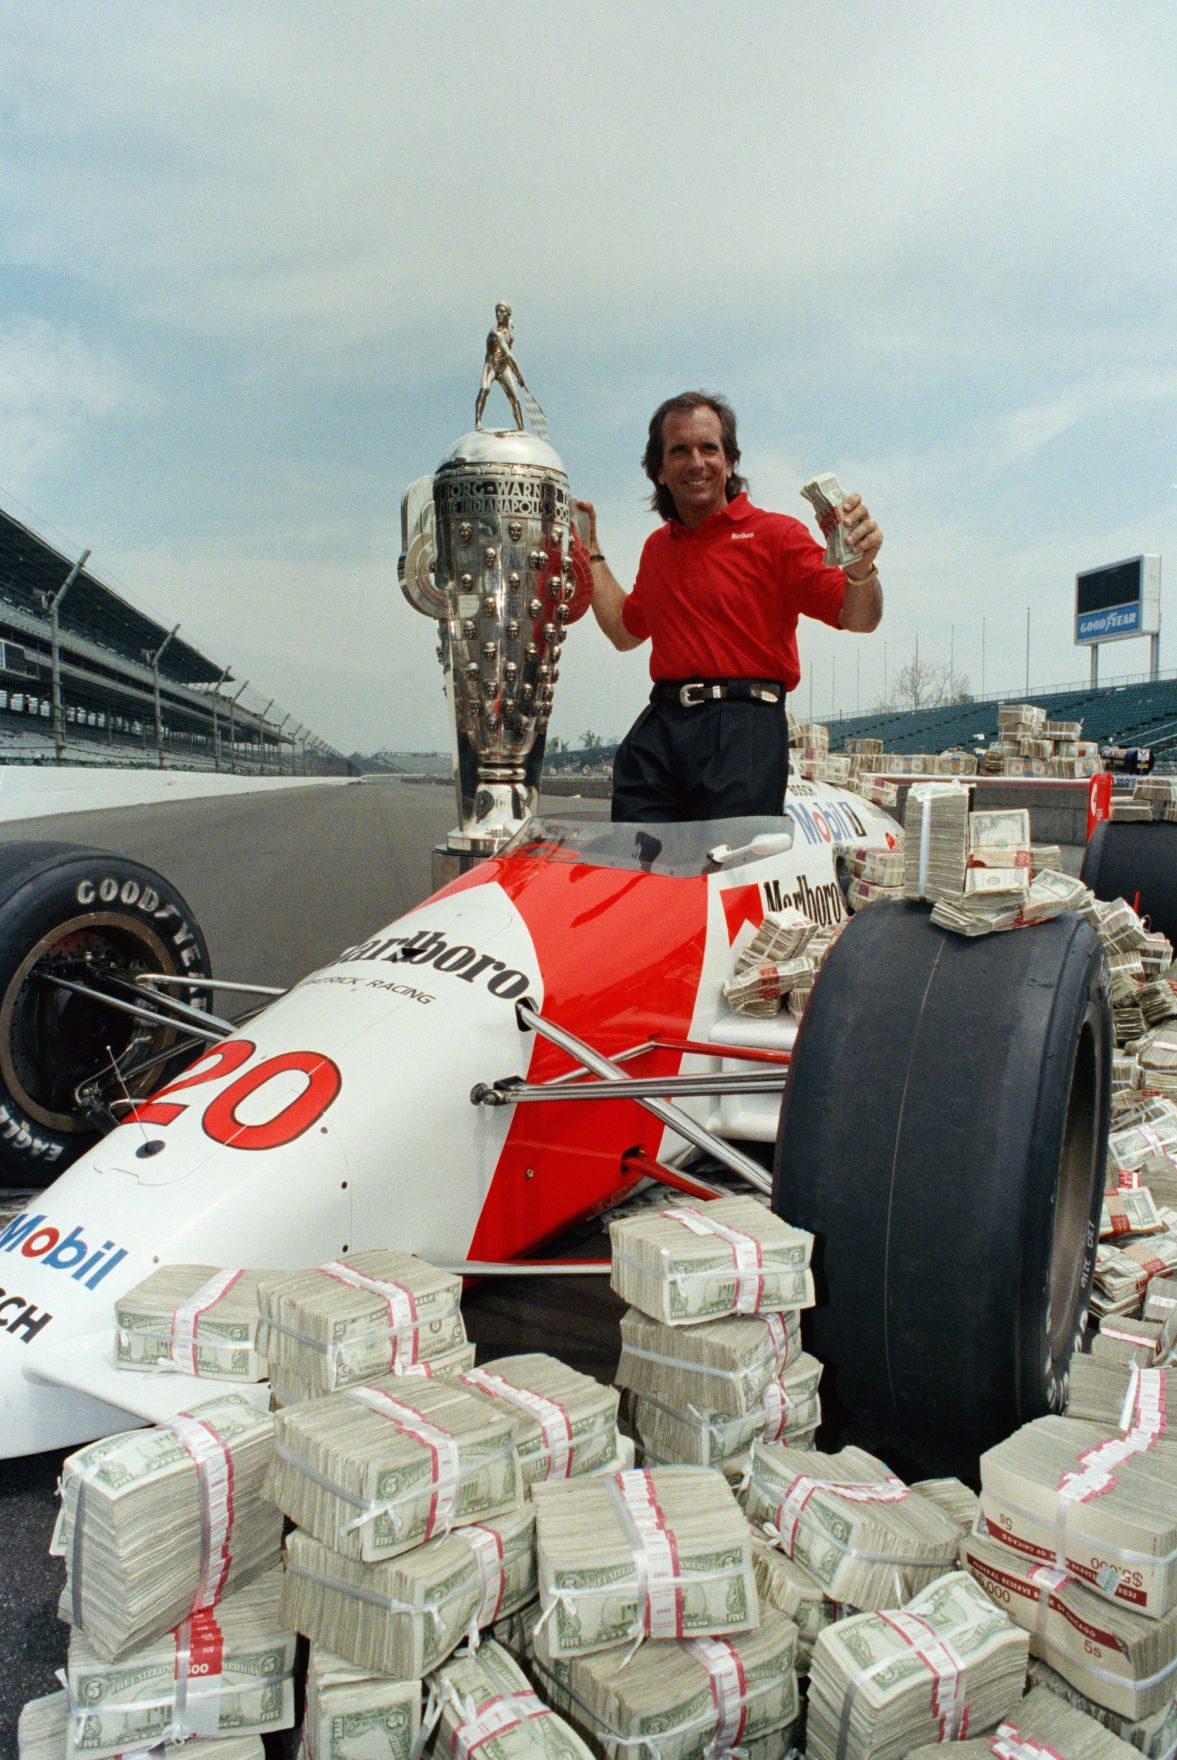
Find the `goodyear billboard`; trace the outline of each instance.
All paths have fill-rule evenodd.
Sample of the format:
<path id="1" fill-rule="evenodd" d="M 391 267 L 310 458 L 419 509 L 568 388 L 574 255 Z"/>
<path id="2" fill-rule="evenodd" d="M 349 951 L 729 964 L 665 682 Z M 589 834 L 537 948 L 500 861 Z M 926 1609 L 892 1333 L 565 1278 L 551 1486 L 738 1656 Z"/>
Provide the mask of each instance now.
<path id="1" fill-rule="evenodd" d="M 1078 574 L 1076 580 L 1075 640 L 1077 644 L 1090 644 L 1159 632 L 1160 610 L 1160 555 L 1143 555 Z"/>

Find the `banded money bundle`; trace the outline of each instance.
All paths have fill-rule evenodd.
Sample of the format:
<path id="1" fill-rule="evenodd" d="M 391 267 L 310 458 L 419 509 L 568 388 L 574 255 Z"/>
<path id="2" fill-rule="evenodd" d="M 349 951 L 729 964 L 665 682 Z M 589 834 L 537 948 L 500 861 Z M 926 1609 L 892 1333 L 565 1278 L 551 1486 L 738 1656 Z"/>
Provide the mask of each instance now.
<path id="1" fill-rule="evenodd" d="M 742 968 L 738 976 L 722 982 L 722 994 L 731 1009 L 758 1018 L 771 1018 L 779 1012 L 781 998 L 799 984 L 809 984 L 812 980 L 814 968 L 810 960 L 803 955 L 786 960 L 766 961 Z"/>
<path id="2" fill-rule="evenodd" d="M 1141 1070 L 1141 1085 L 1154 1091 L 1170 1094 L 1177 1092 L 1177 1038 L 1172 1027 L 1162 1027 L 1145 1035 L 1136 1048 Z M 1142 1009 L 1149 1024 L 1153 1024 L 1156 1013 L 1150 1014 L 1147 993 L 1150 987 L 1146 985 L 1140 992 Z M 1177 1014 L 1177 1001 L 1167 983 L 1161 983 L 1160 988 L 1167 993 L 1168 1001 L 1165 1006 Z"/>
<path id="3" fill-rule="evenodd" d="M 1173 962 L 1174 952 L 1173 945 L 1162 932 L 1149 930 L 1140 951 L 1145 973 L 1150 978 L 1155 978 L 1170 970 Z"/>
<path id="4" fill-rule="evenodd" d="M 539 1628 L 533 1638 L 532 1669 L 542 1692 L 607 1760 L 701 1760 L 793 1726 L 799 1708 L 795 1662 L 798 1630 L 788 1618 L 769 1608 L 756 1629 L 726 1638 L 705 1637 L 682 1640 L 652 1640 L 632 1655 L 624 1648 L 563 1659 L 551 1656 L 546 1645 L 547 1627 Z"/>
<path id="5" fill-rule="evenodd" d="M 1158 1276 L 1167 1277 L 1177 1270 L 1177 1238 L 1166 1232 L 1121 1246 L 1101 1245 L 1097 1248 L 1091 1308 L 1096 1314 L 1136 1311 L 1152 1278 Z"/>
<path id="6" fill-rule="evenodd" d="M 969 816 L 969 837 L 970 859 L 991 860 L 994 865 L 999 865 L 999 856 L 1008 856 L 1011 865 L 1028 867 L 1031 841 L 1030 819 L 1028 809 L 973 810 Z"/>
<path id="7" fill-rule="evenodd" d="M 274 1445 L 274 1420 L 236 1392 L 203 1403 L 163 1426 L 121 1434 L 87 1445 L 63 1462 L 61 1486 L 62 1502 L 49 1551 L 67 1563 L 60 1617 L 85 1631 L 96 1652 L 112 1661 L 138 1645 L 175 1627 L 190 1610 L 206 1607 L 279 1561 L 282 1518 L 261 1493 Z"/>
<path id="8" fill-rule="evenodd" d="M 487 1400 L 513 1424 L 521 1488 L 525 1489 L 538 1480 L 569 1477 L 606 1468 L 616 1461 L 619 1444 L 617 1428 L 618 1393 L 543 1352 L 499 1358 L 459 1375 L 455 1380 L 475 1397 Z"/>
<path id="9" fill-rule="evenodd" d="M 422 1688 L 420 1679 L 395 1679 L 354 1667 L 316 1642 L 311 1645 L 306 1676 L 306 1698 L 301 1753 L 308 1760 L 349 1760 L 361 1754 L 365 1760 L 411 1760 L 420 1729 Z"/>
<path id="10" fill-rule="evenodd" d="M 1166 1321 L 1177 1309 L 1177 1277 L 1157 1277 L 1149 1283 L 1146 1293 L 1144 1312 L 1144 1319 Z"/>
<path id="11" fill-rule="evenodd" d="M 1127 1172 L 1138 1170 L 1152 1157 L 1162 1157 L 1172 1162 L 1177 1160 L 1177 1106 L 1166 1098 L 1150 1108 L 1147 1116 L 1110 1132 L 1108 1162 L 1111 1169 Z"/>
<path id="12" fill-rule="evenodd" d="M 1134 798 L 1154 802 L 1160 806 L 1177 804 L 1177 778 L 1161 775 L 1150 775 L 1135 780 L 1133 793 Z"/>
<path id="13" fill-rule="evenodd" d="M 868 904 L 889 898 L 901 896 L 903 886 L 886 884 L 864 879 L 852 879 L 847 892 L 847 901 L 851 911 L 856 912 Z"/>
<path id="14" fill-rule="evenodd" d="M 295 1633 L 279 1624 L 281 1573 L 277 1568 L 225 1598 L 214 1608 L 195 1613 L 176 1630 L 139 1646 L 124 1662 L 112 1663 L 98 1655 L 79 1628 L 71 1632 L 66 1670 L 72 1752 L 99 1760 L 166 1741 L 265 1733 L 293 1727 Z"/>
<path id="15" fill-rule="evenodd" d="M 256 1348 L 258 1280 L 266 1273 L 248 1270 L 224 1270 L 205 1265 L 163 1265 L 115 1301 L 116 1365 L 139 1371 L 166 1366 L 189 1374 L 255 1383 L 267 1379 L 267 1364 Z"/>
<path id="16" fill-rule="evenodd" d="M 956 1524 L 963 1533 L 973 1529 L 979 1505 L 977 1494 L 960 1480 L 953 1477 L 944 1477 L 915 1482 L 911 1486 L 912 1490 L 932 1502 Z"/>
<path id="17" fill-rule="evenodd" d="M 1121 1602 L 1157 1620 L 1177 1604 L 1177 1449 L 1157 1445 L 1161 1413 L 1146 1410 L 1127 1433 L 1068 1417 L 1047 1416 L 1031 1422 L 981 1456 L 981 1512 L 990 1536 L 1026 1559 L 1055 1564 L 1080 1578 L 1104 1599 Z"/>
<path id="18" fill-rule="evenodd" d="M 1109 807 L 1108 818 L 1114 821 L 1141 822 L 1151 821 L 1154 816 L 1152 804 L 1146 801 L 1138 801 L 1132 797 L 1125 799 L 1113 799 Z"/>
<path id="19" fill-rule="evenodd" d="M 780 910 L 767 912 L 751 940 L 738 953 L 734 970 L 738 976 L 766 962 L 787 962 L 803 954 L 814 936 L 816 925 L 794 906 L 787 906 Z"/>
<path id="20" fill-rule="evenodd" d="M 913 785 L 908 794 L 905 810 L 905 858 L 904 891 L 906 897 L 934 900 L 963 894 L 968 845 L 969 789 L 959 779 Z"/>
<path id="21" fill-rule="evenodd" d="M 668 1325 L 631 1306 L 620 1320 L 622 1347 L 615 1378 L 617 1386 L 659 1400 L 674 1410 L 699 1409 L 738 1418 L 758 1411 L 766 1386 L 796 1361 L 801 1352 L 800 1314 L 797 1309 L 747 1316 L 730 1316 L 685 1327 Z"/>
<path id="22" fill-rule="evenodd" d="M 813 1236 L 784 1222 L 754 1198 L 740 1196 L 640 1212 L 611 1222 L 612 1287 L 621 1298 L 670 1326 L 683 1326 L 729 1314 L 744 1314 L 811 1306 L 815 1297 L 809 1265 Z"/>
<path id="23" fill-rule="evenodd" d="M 467 1341 L 460 1309 L 461 1279 L 440 1271 L 410 1254 L 375 1248 L 312 1270 L 270 1274 L 262 1279 L 257 1296 L 261 1315 L 257 1344 L 270 1363 L 272 1386 L 288 1400 L 334 1391 L 428 1361 Z"/>
<path id="24" fill-rule="evenodd" d="M 932 922 L 953 932 L 971 937 L 1012 929 L 1018 926 L 1021 914 L 1021 901 L 1016 895 L 1001 892 L 993 894 L 977 893 L 955 895 L 943 894 L 938 897 L 929 916 Z"/>
<path id="25" fill-rule="evenodd" d="M 1037 1685 L 988 1736 L 964 1740 L 953 1745 L 954 1760 L 1138 1760 L 1137 1751 L 1086 1713 L 1062 1700 L 1047 1687 Z M 942 1746 L 931 1744 L 912 1749 L 906 1760 L 943 1760 Z"/>
<path id="26" fill-rule="evenodd" d="M 966 899 L 976 896 L 985 897 L 999 897 L 1005 900 L 1015 900 L 1020 904 L 1028 898 L 1030 887 L 1028 863 L 1024 866 L 986 866 L 970 864 L 965 874 L 964 893 Z"/>
<path id="27" fill-rule="evenodd" d="M 1100 935 L 1106 948 L 1127 952 L 1139 952 L 1146 940 L 1147 932 L 1137 912 L 1123 898 L 1113 900 L 1096 899 L 1094 906 Z"/>
<path id="28" fill-rule="evenodd" d="M 1162 1322 L 1115 1316 L 1103 1316 L 1100 1321 L 1098 1329 L 1089 1339 L 1089 1353 L 1092 1360 L 1109 1360 L 1122 1365 L 1148 1367 L 1156 1362 L 1161 1348 L 1163 1328 Z"/>
<path id="29" fill-rule="evenodd" d="M 1047 724 L 1047 711 L 1041 706 L 1030 704 L 1006 704 L 1000 706 L 997 712 L 997 723 L 1001 734 L 1030 735 L 1043 733 Z"/>
<path id="30" fill-rule="evenodd" d="M 904 879 L 904 856 L 901 848 L 887 849 L 862 847 L 849 852 L 846 863 L 855 878 L 871 883 L 901 889 Z"/>
<path id="31" fill-rule="evenodd" d="M 452 1379 L 475 1368 L 476 1348 L 472 1342 L 455 1345 L 432 1358 L 409 1366 L 395 1366 L 390 1377 L 377 1378 L 382 1382 L 390 1379 L 411 1388 L 415 1382 Z M 287 1379 L 281 1392 L 271 1386 L 270 1407 L 276 1412 L 288 1406 L 323 1396 L 322 1389 L 302 1387 L 293 1380 Z"/>
<path id="32" fill-rule="evenodd" d="M 17 1732 L 18 1760 L 69 1760 L 73 1752 L 69 1745 L 69 1696 L 62 1690 L 28 1701 L 20 1713 Z M 151 1752 L 171 1760 L 182 1753 L 184 1760 L 264 1760 L 264 1745 L 259 1735 L 247 1734 L 224 1736 L 207 1740 L 199 1738 L 183 1743 L 167 1743 Z"/>
<path id="33" fill-rule="evenodd" d="M 739 1418 L 688 1402 L 683 1409 L 651 1396 L 634 1396 L 630 1413 L 645 1464 L 686 1463 L 717 1467 L 748 1449 L 753 1441 L 783 1442 L 793 1447 L 807 1447 L 819 1423 L 821 1414 L 818 1388 L 823 1365 L 803 1352 L 792 1365 L 766 1384 L 757 1409 Z"/>
<path id="34" fill-rule="evenodd" d="M 1037 1564 L 990 1537 L 980 1534 L 965 1537 L 961 1561 L 1000 1608 L 1028 1632 L 1031 1652 L 1045 1660 L 1086 1696 L 1127 1718 L 1137 1720 L 1152 1716 L 1172 1701 L 1177 1690 L 1177 1609 L 1156 1620 L 1125 1605 L 1110 1604 L 1072 1575 L 1051 1564 Z"/>
<path id="35" fill-rule="evenodd" d="M 530 1505 L 523 1505 L 483 1524 L 468 1524 L 384 1563 L 363 1564 L 335 1553 L 304 1531 L 295 1529 L 286 1538 L 282 1616 L 297 1630 L 356 1667 L 402 1678 L 420 1678 L 448 1655 L 473 1631 L 483 1629 L 532 1600 L 536 1593 L 534 1515 Z"/>
<path id="36" fill-rule="evenodd" d="M 817 1638 L 812 1654 L 808 1696 L 807 1751 L 810 1760 L 898 1760 L 921 1742 L 956 1742 L 968 1728 L 986 1728 L 1013 1712 L 1020 1700 L 1025 1677 L 1028 1643 L 1026 1634 L 995 1607 L 966 1572 L 953 1571 L 937 1579 L 902 1609 L 862 1613 L 826 1627 Z"/>
<path id="37" fill-rule="evenodd" d="M 835 475 L 825 472 L 804 485 L 800 491 L 801 496 L 810 502 L 814 509 L 818 524 L 826 541 L 825 559 L 826 565 L 843 567 L 860 559 L 845 532 L 843 506 L 846 497 Z"/>
<path id="38" fill-rule="evenodd" d="M 515 1506 L 520 1499 L 513 1419 L 454 1383 L 389 1377 L 380 1382 L 287 1407 L 275 1415 L 275 1455 L 266 1483 L 266 1495 L 298 1525 L 347 1558 L 372 1561 L 396 1556 L 455 1526 L 485 1521 Z"/>
<path id="39" fill-rule="evenodd" d="M 722 1474 L 702 1467 L 672 1466 L 533 1486 L 540 1598 L 547 1618 L 548 1648 L 555 1657 L 577 1655 L 642 1638 L 696 1637 L 749 1629 L 757 1623 L 758 1606 L 752 1568 L 752 1535 Z"/>
<path id="40" fill-rule="evenodd" d="M 1145 968 L 1142 949 L 1140 956 L 1142 969 L 1146 975 L 1139 991 L 1140 1004 L 1150 1027 L 1155 1027 L 1177 1015 L 1177 994 L 1170 979 L 1166 977 L 1149 977 Z M 1171 1034 L 1166 1044 L 1162 1036 L 1157 1035 L 1162 1049 L 1174 1050 Z M 1164 1067 L 1164 1060 L 1158 1060 L 1158 1067 Z"/>
<path id="41" fill-rule="evenodd" d="M 1170 1430 L 1166 1421 L 1170 1391 L 1177 1399 L 1177 1368 L 1144 1366 L 1075 1352 L 1068 1376 L 1067 1416 L 1128 1432 L 1149 1421 L 1149 1413 L 1157 1412 L 1157 1443 L 1177 1443 L 1177 1430 Z"/>
<path id="42" fill-rule="evenodd" d="M 1149 1760 L 1172 1760 L 1177 1750 L 1177 1697 L 1150 1718 L 1135 1721 L 1122 1717 L 1083 1695 L 1046 1662 L 1032 1656 L 1028 1668 L 1029 1686 L 1042 1686 L 1098 1722 Z"/>
<path id="43" fill-rule="evenodd" d="M 955 1565 L 960 1535 L 958 1524 L 932 1502 L 913 1491 L 870 1454 L 853 1447 L 829 1455 L 756 1442 L 752 1447 L 749 1478 L 742 1499 L 748 1519 L 771 1538 L 782 1552 L 805 1565 L 831 1598 L 864 1610 L 892 1606 Z"/>
<path id="44" fill-rule="evenodd" d="M 428 1753 L 437 1760 L 469 1760 L 476 1753 L 480 1760 L 593 1760 L 592 1752 L 568 1723 L 537 1696 L 520 1667 L 502 1647 L 491 1640 L 473 1652 L 452 1659 L 438 1668 L 430 1683 L 432 1702 L 441 1711 Z"/>
<path id="45" fill-rule="evenodd" d="M 1164 1232 L 1164 1225 L 1148 1187 L 1141 1186 L 1130 1190 L 1115 1187 L 1104 1193 L 1099 1231 L 1099 1239 L 1117 1239 L 1121 1237 L 1149 1235 Z"/>
<path id="46" fill-rule="evenodd" d="M 1061 850 L 1058 844 L 1036 844 L 1031 844 L 1031 864 L 1032 872 L 1035 877 L 1042 871 L 1061 872 Z"/>
<path id="47" fill-rule="evenodd" d="M 1139 1063 L 1135 1055 L 1128 1053 L 1117 1047 L 1114 1052 L 1112 1060 L 1112 1091 L 1113 1107 L 1119 1101 L 1132 1099 L 1141 1086 Z"/>
<path id="48" fill-rule="evenodd" d="M 808 1675 L 813 1644 L 821 1630 L 845 1614 L 845 1609 L 825 1594 L 816 1578 L 798 1561 L 788 1558 L 765 1540 L 755 1538 L 753 1552 L 753 1566 L 763 1621 L 766 1607 L 775 1609 L 795 1625 L 798 1632 L 796 1662 L 798 1676 L 803 1679 Z"/>

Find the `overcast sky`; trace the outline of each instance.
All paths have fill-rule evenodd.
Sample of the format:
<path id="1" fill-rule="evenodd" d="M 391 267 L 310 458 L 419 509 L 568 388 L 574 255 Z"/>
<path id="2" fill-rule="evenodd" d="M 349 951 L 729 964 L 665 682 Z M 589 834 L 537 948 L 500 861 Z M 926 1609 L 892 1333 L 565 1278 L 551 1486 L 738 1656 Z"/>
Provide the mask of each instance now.
<path id="1" fill-rule="evenodd" d="M 100 576 L 344 750 L 448 745 L 433 625 L 406 605 L 396 584 L 400 494 L 468 429 L 495 300 L 513 304 L 518 356 L 578 495 L 596 500 L 604 549 L 627 586 L 652 521 L 639 461 L 650 411 L 665 394 L 701 385 L 733 399 L 754 500 L 805 517 L 799 485 L 824 469 L 863 494 L 884 530 L 885 623 L 873 638 L 802 626 L 801 713 L 869 708 L 913 652 L 964 673 L 985 690 L 1023 691 L 1029 609 L 1031 685 L 1086 678 L 1089 655 L 1071 642 L 1075 571 L 1154 551 L 1177 587 L 1177 11 L 1170 0 L 972 0 L 968 6 L 905 0 L 554 4 L 552 0 L 7 0 L 3 52 L 0 173 L 0 504 L 74 554 L 89 545 Z M 648 691 L 647 650 L 617 656 L 587 618 L 565 646 L 552 733 L 622 733 Z M 1146 669 L 1146 641 L 1104 645 L 1102 677 Z M 1162 633 L 1161 666 L 1177 667 L 1177 609 Z"/>

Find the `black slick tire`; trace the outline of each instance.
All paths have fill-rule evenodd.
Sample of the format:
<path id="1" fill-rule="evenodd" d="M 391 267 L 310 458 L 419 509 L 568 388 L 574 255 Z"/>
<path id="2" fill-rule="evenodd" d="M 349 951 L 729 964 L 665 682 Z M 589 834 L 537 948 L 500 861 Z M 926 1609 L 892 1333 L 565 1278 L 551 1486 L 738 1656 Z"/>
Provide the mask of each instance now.
<path id="1" fill-rule="evenodd" d="M 1152 928 L 1177 944 L 1177 823 L 1151 822 L 1104 821 L 1096 826 L 1085 851 L 1080 878 L 1102 900 L 1125 899 L 1143 917 L 1147 917 Z"/>
<path id="2" fill-rule="evenodd" d="M 208 976 L 210 965 L 204 937 L 183 897 L 165 878 L 144 865 L 101 850 L 46 841 L 0 845 L 0 1188 L 46 1185 L 102 1133 L 92 1114 L 74 1102 L 75 1091 L 110 1065 L 112 1055 L 122 1065 L 154 1059 L 147 1073 L 129 1085 L 131 1094 L 154 1092 L 193 1050 L 168 1060 L 168 1047 L 179 1044 L 175 1030 L 139 1025 L 128 1015 L 53 983 L 49 974 L 86 984 L 95 970 L 112 971 L 128 979 L 148 970 L 172 976 Z M 202 998 L 182 988 L 175 994 L 194 1003 Z"/>
<path id="3" fill-rule="evenodd" d="M 812 1349 L 826 1366 L 822 1387 L 828 1442 L 852 1437 L 911 1465 L 973 1477 L 980 1452 L 1024 1421 L 1063 1404 L 1067 1367 L 1084 1319 L 1093 1271 L 1109 1117 L 1112 1031 L 1097 935 L 1072 913 L 1024 930 L 967 939 L 937 928 L 924 905 L 888 900 L 856 914 L 831 951 L 815 989 L 794 1052 L 778 1137 L 773 1200 L 777 1213 L 815 1233 L 818 1305 L 812 1317 Z"/>

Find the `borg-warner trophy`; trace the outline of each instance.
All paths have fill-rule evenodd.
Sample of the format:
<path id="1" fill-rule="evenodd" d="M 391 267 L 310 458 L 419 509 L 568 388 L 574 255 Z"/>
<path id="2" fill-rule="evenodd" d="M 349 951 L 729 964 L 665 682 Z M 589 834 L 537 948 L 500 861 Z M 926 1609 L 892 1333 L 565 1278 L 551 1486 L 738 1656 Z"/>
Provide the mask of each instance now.
<path id="1" fill-rule="evenodd" d="M 433 474 L 412 483 L 402 499 L 402 547 L 398 578 L 412 607 L 438 621 L 440 659 L 450 708 L 459 821 L 444 849 L 434 852 L 434 884 L 439 884 L 500 849 L 529 819 L 537 807 L 545 744 L 564 633 L 592 601 L 590 573 L 583 550 L 574 558 L 571 496 L 563 463 L 547 441 L 543 412 L 527 390 L 514 358 L 509 308 L 500 304 L 489 338 L 473 429 L 456 442 Z M 501 385 L 518 419 L 515 428 L 485 429 L 481 414 L 495 382 Z M 535 434 L 522 428 L 519 393 L 523 394 Z"/>

